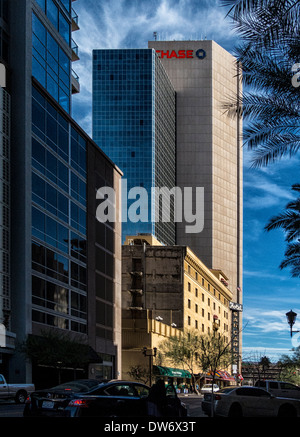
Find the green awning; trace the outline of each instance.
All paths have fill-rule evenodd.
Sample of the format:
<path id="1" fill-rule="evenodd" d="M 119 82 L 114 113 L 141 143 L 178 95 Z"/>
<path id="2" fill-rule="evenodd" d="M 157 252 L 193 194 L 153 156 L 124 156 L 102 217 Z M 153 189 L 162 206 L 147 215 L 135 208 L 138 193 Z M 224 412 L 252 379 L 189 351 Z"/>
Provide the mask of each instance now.
<path id="1" fill-rule="evenodd" d="M 153 373 L 156 375 L 166 376 L 170 377 L 189 378 L 191 378 L 191 374 L 187 370 L 179 369 L 153 365 Z"/>

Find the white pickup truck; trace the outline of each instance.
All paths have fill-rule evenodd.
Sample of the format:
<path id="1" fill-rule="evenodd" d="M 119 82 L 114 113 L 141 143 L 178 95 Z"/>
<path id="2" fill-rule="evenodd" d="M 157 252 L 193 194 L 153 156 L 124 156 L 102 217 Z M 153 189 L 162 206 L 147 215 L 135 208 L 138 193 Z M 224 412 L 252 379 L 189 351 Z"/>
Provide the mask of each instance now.
<path id="1" fill-rule="evenodd" d="M 256 387 L 260 387 L 265 389 L 266 390 L 270 393 L 277 397 L 282 397 L 289 398 L 300 399 L 300 387 L 291 383 L 282 381 L 270 380 L 258 380 L 255 384 Z"/>
<path id="2" fill-rule="evenodd" d="M 35 389 L 35 386 L 32 384 L 8 384 L 6 381 L 5 377 L 1 374 L 0 375 L 0 399 L 3 400 L 10 399 L 14 399 L 16 403 L 24 403 L 26 399 L 28 394 L 32 393 Z"/>

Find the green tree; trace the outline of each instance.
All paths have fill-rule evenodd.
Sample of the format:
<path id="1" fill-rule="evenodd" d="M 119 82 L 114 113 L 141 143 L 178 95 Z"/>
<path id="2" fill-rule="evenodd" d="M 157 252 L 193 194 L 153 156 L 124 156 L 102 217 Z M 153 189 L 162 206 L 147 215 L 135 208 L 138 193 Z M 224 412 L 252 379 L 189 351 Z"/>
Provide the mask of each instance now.
<path id="1" fill-rule="evenodd" d="M 279 266 L 281 270 L 282 268 L 291 267 L 291 273 L 293 277 L 300 277 L 300 195 L 298 198 L 290 202 L 286 206 L 285 211 L 271 218 L 269 222 L 264 228 L 268 231 L 281 228 L 285 231 L 285 240 L 287 244 L 284 256 L 286 256 Z M 300 184 L 296 184 L 291 187 L 296 192 L 300 193 Z"/>
<path id="2" fill-rule="evenodd" d="M 269 368 L 271 363 L 270 359 L 266 356 L 264 356 L 260 359 L 259 366 L 261 366 L 262 367 L 263 377 L 265 380 L 265 373 L 266 369 L 268 369 Z"/>
<path id="3" fill-rule="evenodd" d="M 281 377 L 284 380 L 299 385 L 300 383 L 300 346 L 297 347 L 293 349 L 293 354 L 292 356 L 288 355 L 282 355 L 278 363 L 282 368 Z"/>
<path id="4" fill-rule="evenodd" d="M 199 353 L 197 358 L 198 364 L 202 369 L 206 373 L 210 373 L 212 377 L 212 385 L 215 384 L 217 371 L 220 370 L 227 369 L 229 365 L 233 363 L 233 357 L 231 344 L 224 335 L 220 335 L 219 333 L 214 331 L 213 333 L 201 336 L 200 340 L 200 344 Z M 212 389 L 211 415 L 212 417 L 214 413 L 213 406 L 214 393 Z"/>
<path id="5" fill-rule="evenodd" d="M 197 359 L 200 347 L 201 347 L 201 338 L 198 331 L 189 330 L 184 332 L 179 336 L 172 336 L 161 342 L 159 346 L 159 350 L 161 355 L 175 366 L 180 367 L 190 372 L 192 376 L 192 382 L 194 390 L 197 394 L 195 383 L 195 371 L 197 364 Z"/>

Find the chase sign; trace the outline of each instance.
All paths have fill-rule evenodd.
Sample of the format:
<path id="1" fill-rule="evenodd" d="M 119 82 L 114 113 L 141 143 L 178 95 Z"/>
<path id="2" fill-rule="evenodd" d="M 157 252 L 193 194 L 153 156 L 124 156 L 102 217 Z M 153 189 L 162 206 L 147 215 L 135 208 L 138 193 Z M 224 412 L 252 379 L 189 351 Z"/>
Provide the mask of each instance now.
<path id="1" fill-rule="evenodd" d="M 180 59 L 190 59 L 197 58 L 202 60 L 206 57 L 206 53 L 204 49 L 199 49 L 195 51 L 193 50 L 177 50 L 179 51 L 173 50 L 165 50 L 167 51 L 160 50 L 156 50 L 156 52 L 162 60 L 164 58 L 173 59 L 171 58 Z"/>

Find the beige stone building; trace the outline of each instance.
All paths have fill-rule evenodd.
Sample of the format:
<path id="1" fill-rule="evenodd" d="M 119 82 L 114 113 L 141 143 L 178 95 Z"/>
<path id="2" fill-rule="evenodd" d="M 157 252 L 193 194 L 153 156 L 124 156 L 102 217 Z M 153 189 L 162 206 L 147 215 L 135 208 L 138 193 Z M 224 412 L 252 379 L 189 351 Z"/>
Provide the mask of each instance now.
<path id="1" fill-rule="evenodd" d="M 122 378 L 128 378 L 128 372 L 132 366 L 140 365 L 144 368 L 148 366 L 148 358 L 142 353 L 145 346 L 149 351 L 158 348 L 163 339 L 175 335 L 180 335 L 184 330 L 196 329 L 203 333 L 209 333 L 215 328 L 230 341 L 231 335 L 231 316 L 230 303 L 232 299 L 232 294 L 228 287 L 228 279 L 222 271 L 208 269 L 196 255 L 186 246 L 163 246 L 151 236 L 141 234 L 135 237 L 127 237 L 125 244 L 122 249 Z"/>

